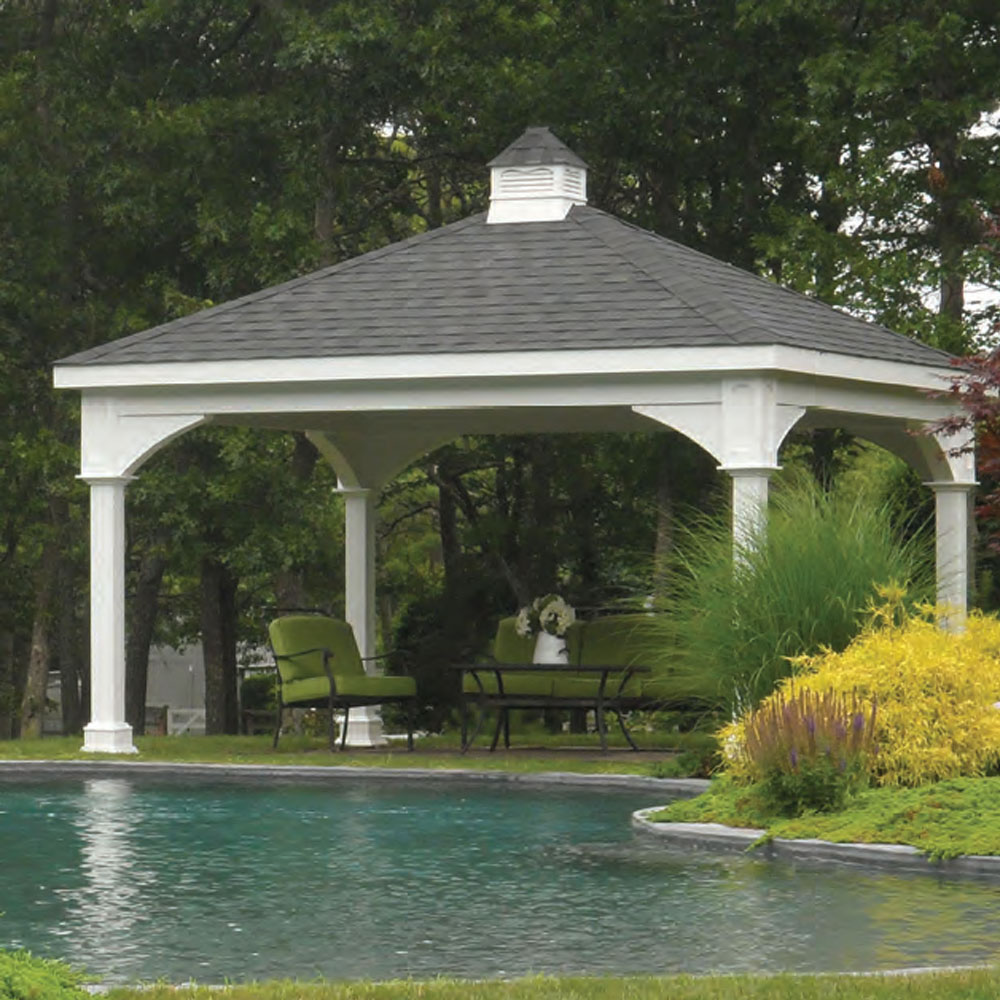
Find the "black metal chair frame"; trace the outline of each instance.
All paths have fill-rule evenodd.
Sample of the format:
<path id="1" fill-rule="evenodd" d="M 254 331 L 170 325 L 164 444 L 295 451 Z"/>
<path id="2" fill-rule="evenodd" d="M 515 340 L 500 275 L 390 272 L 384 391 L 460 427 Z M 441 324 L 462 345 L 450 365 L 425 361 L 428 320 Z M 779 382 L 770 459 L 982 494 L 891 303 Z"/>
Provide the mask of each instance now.
<path id="1" fill-rule="evenodd" d="M 336 691 L 336 680 L 330 665 L 333 655 L 327 647 L 316 647 L 287 654 L 277 654 L 271 645 L 278 677 L 277 705 L 273 746 L 277 748 L 282 726 L 282 713 L 284 708 L 303 707 L 329 708 L 328 730 L 330 749 L 336 750 L 336 735 L 333 714 L 336 709 L 342 709 L 344 713 L 343 726 L 340 743 L 340 751 L 345 750 L 350 708 L 387 703 L 401 703 L 407 706 L 407 745 L 409 751 L 413 751 L 413 736 L 416 696 L 339 696 Z M 322 653 L 324 670 L 328 679 L 330 689 L 328 697 L 285 704 L 283 697 L 283 682 L 280 671 L 277 667 L 279 660 L 289 660 L 318 652 Z M 362 659 L 363 662 L 379 659 L 388 654 Z"/>

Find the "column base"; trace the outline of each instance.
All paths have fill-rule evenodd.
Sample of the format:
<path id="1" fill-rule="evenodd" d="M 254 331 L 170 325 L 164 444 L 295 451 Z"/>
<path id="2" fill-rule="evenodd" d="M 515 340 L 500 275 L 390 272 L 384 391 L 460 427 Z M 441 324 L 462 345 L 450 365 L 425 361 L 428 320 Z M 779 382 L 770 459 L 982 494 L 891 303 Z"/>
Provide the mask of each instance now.
<path id="1" fill-rule="evenodd" d="M 86 752 L 133 754 L 139 752 L 133 743 L 132 734 L 132 727 L 126 723 L 90 723 L 84 729 L 84 744 L 81 749 Z"/>
<path id="2" fill-rule="evenodd" d="M 360 709 L 354 709 L 349 714 L 346 742 L 346 747 L 379 747 L 388 745 L 383 733 L 383 723 L 378 706 L 366 706 Z"/>

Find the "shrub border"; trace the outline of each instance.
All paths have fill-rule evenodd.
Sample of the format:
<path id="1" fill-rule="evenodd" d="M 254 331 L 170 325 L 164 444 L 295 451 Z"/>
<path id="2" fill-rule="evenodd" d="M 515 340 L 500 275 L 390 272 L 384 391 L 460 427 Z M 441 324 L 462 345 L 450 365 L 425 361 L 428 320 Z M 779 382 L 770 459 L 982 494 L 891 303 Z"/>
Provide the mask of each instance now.
<path id="1" fill-rule="evenodd" d="M 768 838 L 764 829 L 732 827 L 717 823 L 653 822 L 647 817 L 665 807 L 659 806 L 638 810 L 632 814 L 632 826 L 676 847 L 748 852 L 753 849 L 755 857 L 797 861 L 839 864 L 860 867 L 888 868 L 907 872 L 1000 878 L 1000 856 L 968 855 L 950 859 L 930 860 L 916 848 L 909 845 L 876 843 L 838 843 L 816 839 L 800 839 Z"/>

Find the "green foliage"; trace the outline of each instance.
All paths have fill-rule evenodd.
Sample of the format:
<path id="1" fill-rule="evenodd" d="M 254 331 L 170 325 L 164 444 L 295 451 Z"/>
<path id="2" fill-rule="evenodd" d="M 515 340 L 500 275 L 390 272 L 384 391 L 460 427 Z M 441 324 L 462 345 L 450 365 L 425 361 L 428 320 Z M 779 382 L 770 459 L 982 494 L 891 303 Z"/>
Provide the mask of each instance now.
<path id="1" fill-rule="evenodd" d="M 878 702 L 875 733 L 879 753 L 873 763 L 873 776 L 879 784 L 919 785 L 948 778 L 995 772 L 1000 762 L 1000 713 L 995 708 L 1000 660 L 1000 618 L 971 612 L 960 632 L 940 627 L 948 609 L 925 606 L 908 615 L 899 588 L 882 588 L 881 603 L 873 607 L 864 631 L 841 652 L 827 650 L 799 660 L 795 689 L 824 696 L 833 693 Z M 758 776 L 745 751 L 747 726 L 752 716 L 744 715 L 726 726 L 719 736 L 727 750 L 727 769 L 736 776 L 751 780 Z M 767 711 L 783 702 L 789 682 L 785 683 L 763 703 Z"/>
<path id="2" fill-rule="evenodd" d="M 275 710 L 277 703 L 277 675 L 272 672 L 247 675 L 242 681 L 241 690 L 242 705 L 244 709 L 260 711 L 267 710 Z"/>
<path id="3" fill-rule="evenodd" d="M 752 778 L 760 783 L 766 797 L 778 813 L 798 815 L 806 811 L 829 811 L 841 808 L 849 796 L 867 784 L 872 758 L 875 752 L 874 733 L 876 708 L 859 700 L 856 694 L 846 695 L 828 692 L 819 695 L 790 686 L 749 714 L 744 721 L 744 750 Z"/>
<path id="4" fill-rule="evenodd" d="M 752 539 L 735 553 L 728 520 L 702 520 L 681 540 L 681 553 L 662 614 L 657 619 L 662 648 L 671 653 L 679 683 L 686 677 L 696 689 L 706 690 L 727 714 L 740 707 L 754 705 L 793 669 L 788 658 L 826 648 L 842 650 L 860 630 L 879 581 L 907 580 L 914 600 L 927 594 L 931 580 L 929 547 L 923 534 L 904 538 L 886 506 L 849 491 L 826 492 L 805 478 L 775 488 L 765 537 Z"/>
<path id="5" fill-rule="evenodd" d="M 469 588 L 449 599 L 433 592 L 408 604 L 401 616 L 394 634 L 395 647 L 388 659 L 388 672 L 414 677 L 417 683 L 418 700 L 416 726 L 431 732 L 440 732 L 457 717 L 460 701 L 460 673 L 447 668 L 454 664 L 474 662 L 488 652 L 489 642 L 495 629 L 495 620 L 491 608 L 498 598 L 490 592 L 492 580 L 470 581 Z M 385 711 L 387 720 L 398 725 L 403 721 L 398 709 L 387 705 Z"/>
<path id="6" fill-rule="evenodd" d="M 34 624 L 65 623 L 68 642 L 47 638 L 75 662 L 85 661 L 85 487 L 77 482 L 77 400 L 53 393 L 46 368 L 53 360 L 468 215 L 486 201 L 485 163 L 530 121 L 546 121 L 591 163 L 591 202 L 643 226 L 894 326 L 954 347 L 969 340 L 980 317 L 932 311 L 923 292 L 996 277 L 997 135 L 974 125 L 995 106 L 997 10 L 980 0 L 859 6 L 788 0 L 723 0 L 693 5 L 646 0 L 591 6 L 574 1 L 402 4 L 388 0 L 249 4 L 244 1 L 0 3 L 0 466 L 13 472 L 0 481 L 0 632 L 14 659 L 0 661 L 0 706 L 15 703 Z M 486 572 L 501 581 L 489 598 L 493 619 L 554 588 L 579 608 L 648 589 L 653 544 L 669 549 L 669 530 L 656 537 L 658 470 L 671 469 L 669 501 L 703 508 L 716 476 L 704 455 L 677 435 L 473 438 L 436 453 L 382 498 L 380 621 L 384 646 L 412 602 L 449 601 Z M 258 642 L 270 607 L 290 600 L 338 611 L 341 595 L 339 506 L 323 468 L 290 476 L 291 437 L 214 429 L 173 444 L 144 467 L 129 493 L 129 594 L 134 595 L 146 556 L 166 558 L 157 638 L 182 642 L 200 632 L 199 589 L 202 561 L 223 567 L 235 591 L 238 641 Z M 34 586 L 48 544 L 61 552 L 56 595 Z M 453 648 L 469 646 L 456 625 Z M 446 493 L 459 510 L 449 523 Z"/>
<path id="7" fill-rule="evenodd" d="M 0 948 L 0 1000 L 85 1000 L 89 995 L 80 985 L 83 976 L 63 962 L 34 956 L 28 951 L 6 951 Z"/>
<path id="8" fill-rule="evenodd" d="M 912 789 L 882 787 L 862 790 L 839 811 L 816 813 L 790 818 L 775 810 L 757 786 L 741 785 L 725 777 L 713 781 L 709 791 L 695 798 L 673 803 L 652 817 L 659 822 L 712 822 L 765 830 L 770 837 L 797 839 L 815 838 L 841 843 L 899 843 L 916 847 L 933 859 L 965 855 L 1000 855 L 1000 778 L 959 778 Z"/>

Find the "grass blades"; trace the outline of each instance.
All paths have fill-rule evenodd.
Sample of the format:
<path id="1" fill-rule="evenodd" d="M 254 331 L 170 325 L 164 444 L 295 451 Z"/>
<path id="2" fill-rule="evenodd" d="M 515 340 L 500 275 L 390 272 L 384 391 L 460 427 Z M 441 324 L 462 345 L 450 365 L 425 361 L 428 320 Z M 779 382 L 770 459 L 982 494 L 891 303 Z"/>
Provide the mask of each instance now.
<path id="1" fill-rule="evenodd" d="M 828 648 L 841 651 L 859 631 L 876 585 L 896 581 L 906 585 L 910 600 L 924 599 L 931 593 L 932 563 L 929 541 L 924 533 L 905 535 L 894 521 L 888 505 L 849 491 L 824 492 L 810 480 L 801 477 L 774 490 L 766 533 L 735 554 L 729 522 L 703 519 L 685 537 L 658 624 L 658 655 L 669 657 L 679 689 L 695 690 L 726 714 L 752 706 L 772 690 L 776 681 L 793 671 L 787 658 Z"/>
<path id="2" fill-rule="evenodd" d="M 991 1000 L 1000 994 L 1000 969 L 974 969 L 915 975 L 832 976 L 754 975 L 692 977 L 534 977 L 509 981 L 473 981 L 451 980 L 337 983 L 281 981 L 228 986 L 224 991 L 202 987 L 149 986 L 138 989 L 113 989 L 107 1000 L 217 1000 L 220 996 L 230 1000 L 665 1000 L 879 1000 Z"/>

